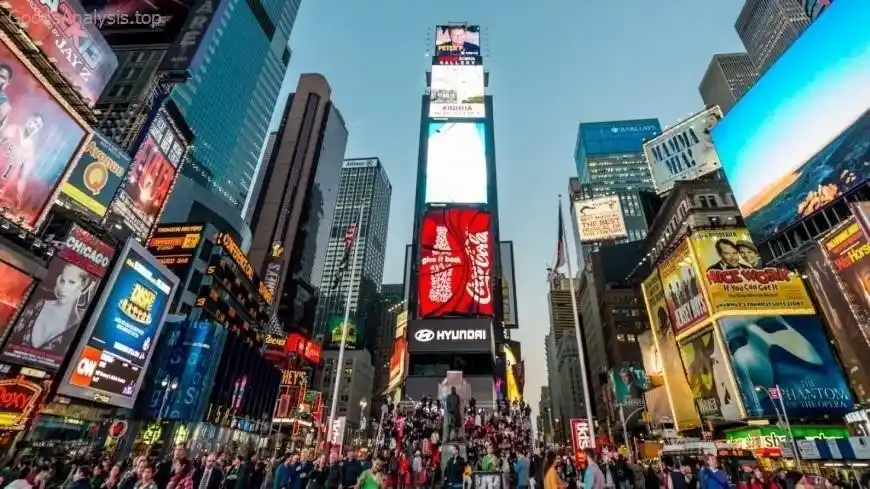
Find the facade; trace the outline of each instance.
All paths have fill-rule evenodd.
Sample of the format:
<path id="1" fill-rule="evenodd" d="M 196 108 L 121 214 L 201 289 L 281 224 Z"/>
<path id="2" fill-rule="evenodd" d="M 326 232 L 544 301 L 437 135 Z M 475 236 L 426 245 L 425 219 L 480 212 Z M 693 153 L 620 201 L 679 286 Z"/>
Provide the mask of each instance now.
<path id="1" fill-rule="evenodd" d="M 375 329 L 373 332 L 374 342 L 372 350 L 372 359 L 374 367 L 374 378 L 373 387 L 375 396 L 372 400 L 372 413 L 380 413 L 380 405 L 383 400 L 381 394 L 388 390 L 390 375 L 390 363 L 396 332 L 398 315 L 406 310 L 404 303 L 404 284 L 382 284 L 376 300 L 373 305 L 369 323 L 373 325 Z"/>
<path id="2" fill-rule="evenodd" d="M 620 121 L 580 123 L 575 148 L 574 159 L 580 183 L 589 184 L 593 197 L 609 195 L 618 190 L 654 189 L 650 172 L 643 153 L 642 142 L 662 133 L 658 119 L 641 119 Z"/>
<path id="3" fill-rule="evenodd" d="M 725 54 L 714 54 L 699 86 L 699 91 L 704 104 L 708 106 L 718 105 L 724 114 L 752 87 L 759 77 L 758 71 L 747 53 L 729 53 Z"/>
<path id="4" fill-rule="evenodd" d="M 325 78 L 318 74 L 306 74 L 301 77 L 296 91 L 289 97 L 268 165 L 263 173 L 263 186 L 251 216 L 253 235 L 250 257 L 252 265 L 260 272 L 276 300 L 276 317 L 286 330 L 312 331 L 317 291 L 331 231 L 342 164 L 348 135 L 344 121 L 330 100 L 331 90 Z"/>
<path id="5" fill-rule="evenodd" d="M 250 224 L 254 210 L 259 199 L 262 188 L 265 172 L 272 158 L 275 143 L 278 135 L 278 130 L 270 133 L 263 151 L 263 154 L 258 165 L 254 182 L 251 188 L 250 197 L 248 200 L 243 213 L 246 222 Z"/>
<path id="6" fill-rule="evenodd" d="M 359 427 L 362 416 L 368 417 L 368 409 L 371 405 L 374 374 L 374 369 L 369 352 L 365 350 L 348 350 L 344 353 L 337 407 L 336 417 L 345 416 L 348 423 Z M 318 388 L 324 395 L 325 417 L 329 417 L 329 409 L 331 409 L 336 377 L 336 367 L 339 351 L 324 351 L 324 367 Z M 365 403 L 365 411 L 362 403 Z"/>
<path id="7" fill-rule="evenodd" d="M 554 443 L 553 432 L 553 428 L 554 422 L 550 387 L 547 385 L 541 387 L 538 405 L 538 439 L 548 444 Z"/>
<path id="8" fill-rule="evenodd" d="M 804 7 L 803 0 L 747 0 L 736 21 L 735 28 L 748 54 L 759 73 L 763 74 L 798 37 L 810 23 L 810 19 Z"/>
<path id="9" fill-rule="evenodd" d="M 547 348 L 548 379 L 551 392 L 554 419 L 566 420 L 572 416 L 585 417 L 585 407 L 581 381 L 572 304 L 568 279 L 562 276 L 551 279 L 548 300 L 550 316 L 550 331 L 546 338 Z M 574 279 L 575 294 L 579 286 L 579 281 Z M 585 328 L 585 317 L 581 325 L 581 330 Z M 566 433 L 560 432 L 560 436 L 564 437 Z M 577 373 L 574 378 L 571 373 Z"/>
<path id="10" fill-rule="evenodd" d="M 314 336 L 325 339 L 325 345 L 333 338 L 330 326 L 340 326 L 344 315 L 348 290 L 350 292 L 351 318 L 356 330 L 356 340 L 350 342 L 350 347 L 373 348 L 376 326 L 369 324 L 368 318 L 371 306 L 376 299 L 383 275 L 392 187 L 384 168 L 378 158 L 346 159 L 342 166 L 335 208 L 320 281 L 321 286 L 316 315 Z M 346 233 L 353 223 L 357 223 L 355 251 L 351 250 L 349 258 L 351 263 L 345 267 L 342 263 L 346 248 Z"/>
<path id="11" fill-rule="evenodd" d="M 559 387 L 562 391 L 559 397 L 560 405 L 561 423 L 574 418 L 585 418 L 586 414 L 583 393 L 583 385 L 576 340 L 573 336 L 564 338 L 558 342 L 556 352 L 558 367 L 558 377 Z"/>

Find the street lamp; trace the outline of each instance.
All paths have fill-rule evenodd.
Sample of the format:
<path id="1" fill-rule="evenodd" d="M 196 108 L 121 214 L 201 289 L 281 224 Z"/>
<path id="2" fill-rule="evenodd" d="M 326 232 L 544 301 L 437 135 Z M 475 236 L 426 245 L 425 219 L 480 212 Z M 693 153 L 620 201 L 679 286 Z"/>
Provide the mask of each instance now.
<path id="1" fill-rule="evenodd" d="M 798 449 L 788 417 L 785 404 L 782 398 L 782 391 L 778 383 L 774 388 L 768 389 L 761 386 L 755 386 L 755 391 L 766 395 L 770 399 L 780 425 L 786 429 L 794 455 L 797 470 L 801 472 L 801 461 Z M 777 407 L 777 400 L 779 401 L 781 412 Z M 776 398 L 772 395 L 771 390 L 775 394 Z"/>
<path id="2" fill-rule="evenodd" d="M 164 411 L 169 397 L 170 392 L 176 390 L 179 386 L 177 379 L 171 379 L 167 376 L 161 380 L 160 386 L 164 389 L 160 409 L 158 413 L 157 420 L 159 423 L 162 420 Z"/>
<path id="3" fill-rule="evenodd" d="M 634 463 L 634 449 L 631 440 L 627 431 L 627 421 L 631 419 L 631 417 L 645 409 L 645 405 L 637 408 L 626 416 L 624 410 L 624 406 L 619 406 L 619 413 L 622 426 L 623 437 L 629 452 L 629 461 Z"/>
<path id="4" fill-rule="evenodd" d="M 366 428 L 366 413 L 365 411 L 368 404 L 366 399 L 362 398 L 359 403 L 360 407 L 360 444 L 362 444 L 364 439 L 363 433 Z"/>

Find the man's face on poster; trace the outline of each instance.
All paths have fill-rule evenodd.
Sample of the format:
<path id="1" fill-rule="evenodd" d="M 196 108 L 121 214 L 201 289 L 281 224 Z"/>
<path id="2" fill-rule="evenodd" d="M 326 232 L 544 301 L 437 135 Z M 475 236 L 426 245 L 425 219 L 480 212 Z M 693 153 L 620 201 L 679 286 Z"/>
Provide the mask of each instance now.
<path id="1" fill-rule="evenodd" d="M 449 34 L 452 44 L 459 47 L 463 46 L 466 40 L 467 36 L 466 29 L 461 27 L 455 27 L 450 29 Z"/>

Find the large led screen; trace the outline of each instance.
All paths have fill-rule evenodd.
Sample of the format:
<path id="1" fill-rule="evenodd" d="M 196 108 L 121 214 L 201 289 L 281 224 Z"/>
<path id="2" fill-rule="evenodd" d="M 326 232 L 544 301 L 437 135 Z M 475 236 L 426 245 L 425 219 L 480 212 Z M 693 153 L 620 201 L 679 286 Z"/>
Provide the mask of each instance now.
<path id="1" fill-rule="evenodd" d="M 131 162 L 129 155 L 107 137 L 98 132 L 94 132 L 92 138 L 86 146 L 67 180 L 63 185 L 58 200 L 65 206 L 84 214 L 97 221 L 102 220 Z"/>
<path id="2" fill-rule="evenodd" d="M 870 157 L 870 64 L 870 2 L 863 0 L 840 0 L 803 33 L 713 130 L 713 140 L 736 199 L 755 241 L 762 242 L 789 225 L 821 208 L 867 178 L 870 168 L 866 163 Z"/>
<path id="3" fill-rule="evenodd" d="M 490 213 L 484 211 L 465 209 L 442 209 L 429 211 L 424 215 L 419 239 L 420 247 L 419 286 L 418 292 L 419 316 L 425 318 L 451 316 L 492 316 L 494 312 L 492 269 L 493 246 L 491 235 Z"/>
<path id="4" fill-rule="evenodd" d="M 54 98 L 31 71 L 5 43 L 5 38 L 0 44 L 0 121 L 0 207 L 4 216 L 31 230 L 38 227 L 53 201 L 56 188 L 63 178 L 70 162 L 79 148 L 86 132 Z"/>
<path id="5" fill-rule="evenodd" d="M 166 112 L 160 111 L 154 119 L 143 142 L 136 153 L 130 168 L 110 209 L 107 219 L 107 227 L 118 225 L 129 229 L 139 241 L 143 241 L 149 237 L 152 228 L 161 214 L 165 202 L 172 188 L 180 165 L 188 149 L 188 143 L 171 122 L 170 118 Z"/>
<path id="6" fill-rule="evenodd" d="M 39 287 L 30 297 L 18 318 L 0 355 L 3 360 L 55 371 L 59 368 L 77 333 L 84 317 L 97 292 L 100 282 L 107 272 L 115 252 L 114 248 L 78 226 L 73 226 L 66 240 L 49 263 L 48 270 Z"/>
<path id="7" fill-rule="evenodd" d="M 482 60 L 480 44 L 480 27 L 476 25 L 463 25 L 440 25 L 435 28 L 435 47 L 433 61 L 433 65 L 482 65 Z"/>
<path id="8" fill-rule="evenodd" d="M 425 203 L 461 203 L 465 204 L 488 203 L 488 194 L 486 130 L 484 122 L 463 122 L 459 123 L 437 122 L 430 122 L 428 132 Z"/>
<path id="9" fill-rule="evenodd" d="M 852 394 L 833 352 L 823 326 L 816 315 L 795 316 L 758 315 L 729 317 L 718 321 L 729 353 L 733 370 L 747 415 L 753 417 L 761 416 L 776 417 L 778 412 L 771 399 L 777 396 L 769 390 L 778 386 L 782 392 L 781 397 L 788 415 L 798 417 L 844 415 L 854 408 Z"/>
<path id="10" fill-rule="evenodd" d="M 123 249 L 85 331 L 71 363 L 58 390 L 60 394 L 104 403 L 120 407 L 132 407 L 161 329 L 179 279 L 162 265 L 131 237 Z"/>
<path id="11" fill-rule="evenodd" d="M 485 91 L 483 66 L 433 66 L 431 74 L 429 118 L 485 118 Z"/>

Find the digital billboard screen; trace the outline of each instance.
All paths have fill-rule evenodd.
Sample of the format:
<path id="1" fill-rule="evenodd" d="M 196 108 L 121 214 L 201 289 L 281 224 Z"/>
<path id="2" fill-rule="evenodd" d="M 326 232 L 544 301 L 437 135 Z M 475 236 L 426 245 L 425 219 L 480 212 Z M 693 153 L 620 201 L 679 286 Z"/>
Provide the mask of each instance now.
<path id="1" fill-rule="evenodd" d="M 0 354 L 2 360 L 55 371 L 59 368 L 76 335 L 90 305 L 95 298 L 100 282 L 107 272 L 115 252 L 114 248 L 75 224 L 65 241 L 49 263 L 47 273 L 39 287 L 29 298 L 17 320 Z"/>
<path id="2" fill-rule="evenodd" d="M 679 343 L 679 351 L 697 410 L 702 418 L 716 420 L 741 420 L 741 412 L 735 387 L 732 382 L 727 358 L 723 356 L 722 347 L 717 337 L 719 333 L 711 327 L 706 329 Z"/>
<path id="3" fill-rule="evenodd" d="M 428 128 L 425 198 L 426 203 L 455 203 L 470 204 L 479 203 L 484 204 L 488 202 L 488 183 L 487 160 L 486 129 L 484 122 L 430 122 Z"/>
<path id="4" fill-rule="evenodd" d="M 167 113 L 161 110 L 153 120 L 145 138 L 135 155 L 131 165 L 110 208 L 107 218 L 107 227 L 120 226 L 130 230 L 140 242 L 148 238 L 163 209 L 166 200 L 174 184 L 179 167 L 187 152 L 189 144 L 175 127 Z"/>
<path id="5" fill-rule="evenodd" d="M 435 28 L 435 47 L 433 61 L 433 65 L 482 65 L 482 58 L 480 44 L 480 27 L 476 25 L 440 25 Z"/>
<path id="6" fill-rule="evenodd" d="M 157 226 L 147 245 L 149 252 L 168 268 L 174 271 L 180 277 L 186 275 L 182 272 L 187 269 L 193 260 L 193 256 L 202 240 L 205 226 L 203 224 L 184 223 L 180 224 L 170 224 Z"/>
<path id="7" fill-rule="evenodd" d="M 574 203 L 574 209 L 581 241 L 585 243 L 618 239 L 628 235 L 619 196 L 612 195 L 578 201 Z"/>
<path id="8" fill-rule="evenodd" d="M 60 394 L 99 402 L 119 407 L 132 407 L 161 330 L 178 282 L 177 277 L 150 255 L 144 247 L 131 238 L 127 242 L 118 259 L 74 355 L 73 360 L 59 387 Z"/>
<path id="9" fill-rule="evenodd" d="M 71 116 L 39 80 L 30 66 L 21 61 L 17 53 L 10 48 L 5 38 L 0 36 L 0 122 L 0 207 L 4 216 L 30 230 L 37 228 L 53 202 L 57 188 L 86 135 L 85 128 Z"/>
<path id="10" fill-rule="evenodd" d="M 63 185 L 58 199 L 63 205 L 86 215 L 95 220 L 100 221 L 105 217 L 108 207 L 121 183 L 123 177 L 130 165 L 131 157 L 107 137 L 98 132 L 94 132 L 92 138 L 86 146 L 66 181 Z"/>
<path id="11" fill-rule="evenodd" d="M 0 337 L 5 335 L 7 328 L 12 322 L 25 299 L 34 281 L 31 276 L 4 262 L 0 261 L 0 275 L 3 279 L 0 282 Z"/>
<path id="12" fill-rule="evenodd" d="M 713 130 L 713 140 L 737 203 L 755 240 L 760 243 L 803 217 L 811 214 L 866 180 L 870 167 L 866 163 L 870 157 L 870 33 L 866 26 L 870 18 L 870 3 L 863 0 L 838 0 L 806 30 L 735 105 Z"/>
<path id="13" fill-rule="evenodd" d="M 632 153 L 643 153 L 643 142 L 651 139 L 661 134 L 661 127 L 658 119 L 643 119 L 639 120 L 632 120 L 586 123 L 579 123 L 579 140 L 578 151 L 581 146 L 586 155 L 602 155 Z"/>
<path id="14" fill-rule="evenodd" d="M 423 217 L 419 240 L 420 246 L 419 287 L 418 293 L 419 316 L 424 318 L 450 316 L 492 316 L 494 312 L 492 275 L 493 245 L 491 237 L 491 220 L 488 212 L 478 210 L 453 208 L 428 211 Z"/>
<path id="15" fill-rule="evenodd" d="M 485 118 L 485 95 L 484 72 L 483 66 L 433 66 L 431 73 L 429 118 Z"/>
<path id="16" fill-rule="evenodd" d="M 658 136 L 643 144 L 644 152 L 652 174 L 656 189 L 660 194 L 671 190 L 678 180 L 692 180 L 722 168 L 712 141 L 712 129 L 722 118 L 721 108 L 714 106 L 698 113 L 666 129 Z"/>

